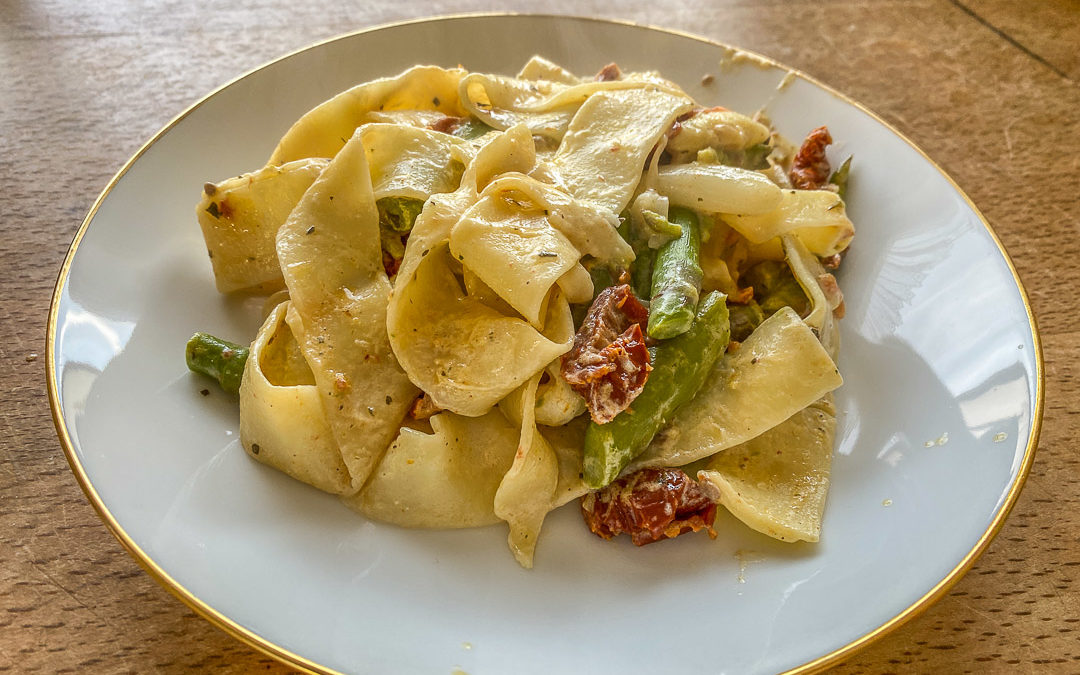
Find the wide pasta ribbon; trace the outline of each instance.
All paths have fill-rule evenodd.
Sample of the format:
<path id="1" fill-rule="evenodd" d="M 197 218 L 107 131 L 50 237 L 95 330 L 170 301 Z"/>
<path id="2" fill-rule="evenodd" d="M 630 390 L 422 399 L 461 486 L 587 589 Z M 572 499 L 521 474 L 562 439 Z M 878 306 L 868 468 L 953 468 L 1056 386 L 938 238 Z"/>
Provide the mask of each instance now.
<path id="1" fill-rule="evenodd" d="M 833 276 L 825 270 L 817 256 L 810 252 L 799 237 L 794 234 L 788 234 L 781 237 L 782 244 L 787 264 L 810 301 L 812 309 L 803 321 L 815 331 L 824 349 L 835 362 L 839 351 L 839 329 L 835 312 L 842 306 L 843 298 Z"/>
<path id="2" fill-rule="evenodd" d="M 317 106 L 298 119 L 281 139 L 267 163 L 271 165 L 279 165 L 290 161 L 312 157 L 334 157 L 352 136 L 355 129 L 366 122 L 379 120 L 368 117 L 370 113 L 384 111 L 429 110 L 455 116 L 465 114 L 457 95 L 458 84 L 466 71 L 459 69 L 445 69 L 433 66 L 415 66 L 395 77 L 378 79 L 358 85 L 339 94 Z"/>
<path id="3" fill-rule="evenodd" d="M 619 218 L 607 209 L 601 209 L 573 197 L 563 189 L 519 173 L 505 173 L 492 182 L 484 191 L 489 194 L 502 194 L 512 199 L 529 203 L 544 211 L 549 224 L 566 238 L 580 253 L 617 266 L 628 266 L 634 257 L 633 249 L 618 232 Z"/>
<path id="4" fill-rule="evenodd" d="M 735 152 L 747 149 L 757 144 L 765 143 L 770 138 L 770 128 L 743 114 L 730 110 L 714 108 L 702 111 L 680 124 L 677 132 L 672 136 L 667 145 L 667 149 L 677 162 L 684 157 L 694 158 L 698 151 L 709 148 L 721 151 Z"/>
<path id="5" fill-rule="evenodd" d="M 463 291 L 451 268 L 452 261 L 447 244 L 431 249 L 404 284 L 399 280 L 390 308 L 390 337 L 396 355 L 412 381 L 421 387 L 439 407 L 467 416 L 481 415 L 551 361 L 570 348 L 574 330 L 568 304 L 560 293 L 549 303 L 542 333 L 522 319 L 504 314 Z"/>
<path id="6" fill-rule="evenodd" d="M 218 292 L 279 289 L 283 282 L 276 251 L 276 234 L 303 195 L 328 163 L 326 159 L 302 159 L 279 166 L 270 166 L 217 183 L 206 183 L 196 212 L 212 265 Z"/>
<path id="7" fill-rule="evenodd" d="M 500 483 L 494 499 L 495 514 L 509 524 L 508 544 L 517 561 L 525 568 L 532 568 L 535 549 L 546 515 L 566 501 L 566 494 L 580 479 L 584 425 L 573 422 L 571 418 L 552 421 L 566 426 L 540 428 L 538 424 L 544 412 L 550 413 L 539 399 L 541 372 L 501 401 L 498 409 L 521 429 L 513 464 Z M 550 390 L 557 377 L 552 374 L 545 389 Z"/>
<path id="8" fill-rule="evenodd" d="M 344 500 L 346 505 L 373 519 L 405 527 L 440 528 L 478 527 L 499 522 L 493 506 L 497 489 L 514 460 L 519 433 L 497 409 L 478 417 L 463 417 L 450 412 L 442 412 L 430 418 L 432 433 L 403 426 L 361 493 Z"/>
<path id="9" fill-rule="evenodd" d="M 828 487 L 836 425 L 835 408 L 831 392 L 759 436 L 713 456 L 697 478 L 714 488 L 719 500 L 733 515 L 753 529 L 783 541 L 819 541 Z"/>
<path id="10" fill-rule="evenodd" d="M 564 235 L 550 225 L 543 205 L 516 198 L 516 192 L 500 190 L 497 179 L 480 195 L 480 200 L 465 212 L 451 230 L 449 244 L 451 254 L 535 327 L 542 328 L 547 301 L 552 287 L 577 264 L 580 254 Z M 590 284 L 583 300 L 590 299 L 592 289 Z"/>
<path id="11" fill-rule="evenodd" d="M 629 467 L 627 472 L 646 467 L 681 466 L 714 454 L 750 439 L 775 426 L 841 385 L 843 381 L 833 361 L 814 333 L 790 307 L 784 307 L 760 325 L 738 349 L 724 356 L 695 398 L 677 412 L 671 423 Z"/>
<path id="12" fill-rule="evenodd" d="M 460 80 L 459 95 L 463 107 L 470 113 L 496 129 L 507 129 L 522 123 L 534 134 L 558 143 L 562 140 L 573 118 L 583 103 L 595 93 L 625 90 L 650 90 L 663 91 L 686 98 L 679 87 L 653 73 L 629 73 L 617 80 L 600 82 L 577 79 L 549 62 L 537 63 L 534 58 L 523 70 L 527 78 L 480 73 L 470 73 Z"/>
<path id="13" fill-rule="evenodd" d="M 402 285 L 406 284 L 418 266 L 432 249 L 448 241 L 451 229 L 470 206 L 476 202 L 479 193 L 497 176 L 506 172 L 529 172 L 536 164 L 535 147 L 527 128 L 519 126 L 500 134 L 491 134 L 497 136 L 479 150 L 472 161 L 466 168 L 458 188 L 455 192 L 432 197 L 414 223 L 398 273 L 398 279 L 403 280 Z M 392 295 L 390 303 L 390 327 L 392 333 L 395 302 Z"/>
<path id="14" fill-rule="evenodd" d="M 589 302 L 594 294 L 591 278 L 578 262 L 583 254 L 590 254 L 603 261 L 626 267 L 633 258 L 633 251 L 619 235 L 614 224 L 605 214 L 575 200 L 562 191 L 519 173 L 507 173 L 492 181 L 451 229 L 449 242 L 452 255 L 519 313 L 539 329 L 551 288 L 557 284 L 571 303 Z"/>
<path id="15" fill-rule="evenodd" d="M 494 510 L 497 516 L 506 521 L 509 527 L 508 544 L 517 561 L 525 568 L 531 568 L 535 549 L 544 519 L 554 507 L 554 497 L 559 480 L 560 470 L 558 457 L 536 426 L 536 391 L 541 374 L 537 373 L 525 384 L 501 402 L 500 407 L 506 417 L 517 423 L 521 431 L 513 464 L 501 481 L 494 500 Z"/>
<path id="16" fill-rule="evenodd" d="M 451 232 L 471 206 L 478 203 L 479 193 L 498 175 L 507 171 L 528 172 L 536 162 L 532 138 L 525 126 L 517 126 L 491 141 L 481 149 L 463 177 L 461 187 L 455 193 L 433 197 L 419 216 L 411 234 L 388 307 L 387 326 L 395 355 L 413 382 L 419 385 L 438 406 L 466 416 L 480 416 L 569 348 L 573 335 L 573 323 L 565 296 L 559 290 L 545 291 L 537 307 L 534 325 L 496 307 L 485 298 L 465 291 L 455 275 L 463 260 L 451 255 Z M 484 289 L 492 276 L 473 267 L 461 269 L 467 288 L 470 284 L 470 270 L 482 284 L 472 280 L 473 289 Z"/>
<path id="17" fill-rule="evenodd" d="M 407 408 L 419 392 L 395 360 L 386 332 L 386 300 L 391 288 L 382 266 L 377 214 L 365 149 L 358 131 L 305 194 L 277 235 L 278 256 L 295 311 L 289 323 L 314 376 L 328 421 L 349 472 L 353 489 L 359 489 L 396 433 Z"/>
<path id="18" fill-rule="evenodd" d="M 474 146 L 468 142 L 448 134 L 416 127 L 393 124 L 371 123 L 359 128 L 371 174 L 372 188 L 376 200 L 388 197 L 401 197 L 426 201 L 432 194 L 453 192 L 458 189 L 463 171 L 475 154 Z"/>
<path id="19" fill-rule="evenodd" d="M 219 291 L 266 290 L 281 287 L 283 280 L 276 250 L 276 234 L 304 193 L 327 165 L 328 160 L 311 158 L 293 161 L 279 166 L 269 165 L 258 171 L 228 179 L 217 184 L 207 184 L 196 212 L 204 235 Z M 373 122 L 362 126 L 362 138 L 371 172 L 375 198 L 402 197 L 424 201 L 433 194 L 457 190 L 463 169 L 477 152 L 473 144 L 450 135 L 418 127 Z"/>
<path id="20" fill-rule="evenodd" d="M 700 211 L 731 214 L 759 214 L 769 212 L 782 203 L 781 190 L 761 173 L 723 164 L 691 162 L 686 164 L 664 166 L 659 169 L 655 188 L 676 204 Z"/>
<path id="21" fill-rule="evenodd" d="M 521 80 L 545 80 L 568 85 L 582 84 L 584 80 L 551 61 L 539 55 L 534 55 L 523 66 L 517 76 Z"/>
<path id="22" fill-rule="evenodd" d="M 771 210 L 760 211 L 740 210 L 724 210 L 723 220 L 753 244 L 761 244 L 775 239 L 783 234 L 790 233 L 799 238 L 809 251 L 820 257 L 831 256 L 847 248 L 854 236 L 854 226 L 846 214 L 844 201 L 837 193 L 827 190 L 777 190 L 782 196 Z"/>
<path id="23" fill-rule="evenodd" d="M 640 180 L 647 159 L 657 143 L 679 115 L 691 109 L 694 102 L 683 94 L 656 89 L 599 91 L 590 96 L 575 114 L 552 160 L 553 165 L 571 196 L 617 215 L 627 206 Z"/>
<path id="24" fill-rule="evenodd" d="M 264 322 L 251 346 L 241 383 L 239 399 L 241 443 L 251 457 L 326 492 L 341 494 L 352 491 L 350 473 L 344 462 L 326 418 L 314 378 L 285 320 L 291 304 L 286 301 L 277 305 Z"/>

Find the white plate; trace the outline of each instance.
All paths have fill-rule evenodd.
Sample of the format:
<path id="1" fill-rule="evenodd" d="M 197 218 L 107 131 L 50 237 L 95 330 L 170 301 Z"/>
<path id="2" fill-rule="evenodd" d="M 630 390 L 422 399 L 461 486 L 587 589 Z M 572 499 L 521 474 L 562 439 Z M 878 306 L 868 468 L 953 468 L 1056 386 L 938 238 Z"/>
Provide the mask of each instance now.
<path id="1" fill-rule="evenodd" d="M 49 386 L 58 431 L 75 473 L 103 517 L 127 548 L 189 604 L 240 638 L 299 667 L 355 672 L 438 673 L 658 673 L 685 659 L 710 672 L 765 673 L 834 661 L 923 608 L 961 575 L 1000 527 L 1032 461 L 1041 414 L 1042 388 L 1038 338 L 1023 291 L 1000 245 L 972 204 L 926 156 L 873 115 L 824 86 L 799 76 L 780 87 L 788 71 L 758 59 L 733 59 L 730 48 L 674 33 L 595 20 L 518 16 L 472 16 L 401 24 L 342 37 L 277 60 L 208 96 L 161 132 L 121 171 L 97 201 L 73 244 L 57 287 L 49 327 Z M 259 168 L 289 124 L 310 107 L 355 83 L 397 72 L 417 62 L 512 74 L 534 52 L 586 74 L 613 60 L 628 70 L 658 69 L 701 101 L 750 112 L 764 106 L 780 130 L 793 139 L 824 123 L 838 140 L 834 156 L 855 155 L 848 210 L 859 231 L 841 274 L 848 309 L 842 327 L 840 422 L 833 480 L 820 544 L 783 544 L 754 533 L 727 515 L 718 518 L 718 540 L 695 535 L 638 550 L 627 541 L 604 542 L 588 533 L 573 505 L 553 514 L 545 528 L 532 572 L 520 569 L 507 550 L 502 526 L 468 531 L 409 531 L 364 521 L 331 498 L 249 460 L 238 445 L 236 403 L 185 371 L 184 340 L 197 329 L 244 341 L 255 333 L 259 304 L 217 295 L 193 210 L 203 183 Z"/>

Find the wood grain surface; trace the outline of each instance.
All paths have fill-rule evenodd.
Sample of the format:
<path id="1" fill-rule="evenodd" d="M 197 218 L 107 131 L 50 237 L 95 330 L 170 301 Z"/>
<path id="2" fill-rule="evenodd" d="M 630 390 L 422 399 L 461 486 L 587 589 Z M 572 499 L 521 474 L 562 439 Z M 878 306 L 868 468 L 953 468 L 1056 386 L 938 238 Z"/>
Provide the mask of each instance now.
<path id="1" fill-rule="evenodd" d="M 148 137 L 207 91 L 280 54 L 342 32 L 416 16 L 474 11 L 542 11 L 619 18 L 689 31 L 758 51 L 816 76 L 876 111 L 920 145 L 968 192 L 1000 236 L 1024 280 L 1040 324 L 1046 362 L 1046 406 L 1040 448 L 1027 485 L 1003 530 L 968 575 L 930 610 L 835 668 L 837 673 L 976 672 L 1080 672 L 1080 379 L 1080 325 L 1077 321 L 1080 247 L 1080 2 L 1061 0 L 1027 3 L 1004 0 L 819 0 L 791 2 L 778 0 L 631 0 L 620 4 L 590 0 L 494 5 L 476 1 L 291 2 L 282 0 L 219 3 L 0 0 L 0 352 L 3 382 L 0 415 L 0 672 L 287 672 L 284 667 L 242 645 L 196 616 L 146 575 L 99 521 L 70 472 L 52 426 L 45 390 L 44 341 L 51 289 L 68 245 L 92 202 L 114 172 Z"/>

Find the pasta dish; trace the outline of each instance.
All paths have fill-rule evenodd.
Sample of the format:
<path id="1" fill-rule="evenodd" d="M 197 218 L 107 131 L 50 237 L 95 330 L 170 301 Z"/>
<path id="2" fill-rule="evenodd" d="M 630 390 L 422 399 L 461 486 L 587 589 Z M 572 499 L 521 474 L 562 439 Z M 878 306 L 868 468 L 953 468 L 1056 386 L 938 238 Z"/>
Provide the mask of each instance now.
<path id="1" fill-rule="evenodd" d="M 657 72 L 621 72 L 615 63 L 584 79 L 541 57 L 533 57 L 515 77 L 425 66 L 355 86 L 312 109 L 291 126 L 261 169 L 204 186 L 197 213 L 219 292 L 266 295 L 266 318 L 250 344 L 239 345 L 198 332 L 187 345 L 187 364 L 239 395 L 241 445 L 251 457 L 332 495 L 367 518 L 406 527 L 459 528 L 507 524 L 509 548 L 520 564 L 530 568 L 545 516 L 576 500 L 590 531 L 606 539 L 625 533 L 639 546 L 699 530 L 710 535 L 720 505 L 759 533 L 787 541 L 819 540 L 837 419 L 831 393 L 843 383 L 836 364 L 843 299 L 834 275 L 855 232 L 844 207 L 849 161 L 833 171 L 825 148 L 833 142 L 826 127 L 817 127 L 797 146 L 777 134 L 766 117 L 701 105 Z"/>

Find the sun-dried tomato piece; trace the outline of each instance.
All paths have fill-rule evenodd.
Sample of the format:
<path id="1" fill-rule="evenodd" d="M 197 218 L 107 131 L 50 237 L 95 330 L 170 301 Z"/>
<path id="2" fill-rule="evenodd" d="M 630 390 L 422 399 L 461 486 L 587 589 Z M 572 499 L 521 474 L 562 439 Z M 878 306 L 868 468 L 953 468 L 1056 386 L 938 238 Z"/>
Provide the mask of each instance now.
<path id="1" fill-rule="evenodd" d="M 445 116 L 429 125 L 429 129 L 439 132 L 451 134 L 466 122 L 468 118 L 449 116 Z"/>
<path id="2" fill-rule="evenodd" d="M 707 108 L 696 107 L 685 113 L 679 115 L 665 134 L 669 141 L 681 132 L 683 123 L 703 113 L 718 112 L 725 112 L 730 109 L 722 106 L 714 106 Z"/>
<path id="3" fill-rule="evenodd" d="M 715 538 L 716 534 L 712 527 L 716 514 L 716 505 L 695 480 L 679 469 L 673 468 L 650 469 L 641 470 L 614 482 L 601 490 L 587 494 L 581 501 L 582 514 L 591 531 L 604 539 L 609 539 L 621 533 L 629 534 L 634 544 L 641 546 L 668 538 L 673 538 L 685 533 L 706 530 L 710 537 Z"/>
<path id="4" fill-rule="evenodd" d="M 668 141 L 669 141 L 679 134 L 682 130 L 682 123 L 696 116 L 702 109 L 695 108 L 678 116 L 667 131 L 664 133 Z"/>
<path id="5" fill-rule="evenodd" d="M 825 272 L 818 276 L 817 281 L 827 300 L 829 305 L 833 307 L 834 318 L 841 319 L 845 316 L 845 306 L 843 293 L 840 289 L 835 277 L 832 273 Z"/>
<path id="6" fill-rule="evenodd" d="M 647 325 L 648 313 L 634 295 L 627 284 L 606 288 L 596 297 L 575 337 L 571 350 L 561 358 L 561 372 L 567 383 L 584 398 L 592 419 L 599 424 L 607 423 L 626 408 L 641 393 L 651 369 L 649 352 L 645 344 L 641 326 Z"/>
<path id="7" fill-rule="evenodd" d="M 388 278 L 394 278 L 399 270 L 402 260 L 395 258 L 388 252 L 384 250 L 382 252 L 382 262 Z"/>
<path id="8" fill-rule="evenodd" d="M 444 410 L 438 406 L 427 394 L 422 392 L 413 402 L 409 410 L 408 414 L 412 419 L 421 420 L 425 420 Z"/>
<path id="9" fill-rule="evenodd" d="M 827 184 L 831 169 L 826 156 L 826 147 L 833 142 L 831 136 L 826 126 L 821 126 L 810 132 L 792 161 L 789 178 L 794 188 L 812 190 L 821 188 Z"/>
<path id="10" fill-rule="evenodd" d="M 600 360 L 608 364 L 594 371 L 595 377 L 586 397 L 587 407 L 593 420 L 600 424 L 609 422 L 627 407 L 641 392 L 651 369 L 649 352 L 646 346 L 640 324 L 635 323 L 616 338 L 614 342 L 602 349 L 599 354 Z"/>
<path id="11" fill-rule="evenodd" d="M 616 63 L 612 62 L 603 67 L 595 76 L 595 80 L 600 82 L 613 81 L 620 79 L 622 75 L 621 71 Z"/>

